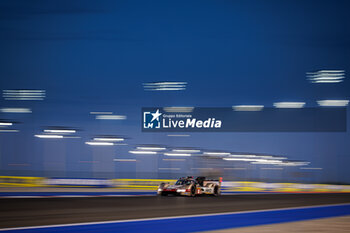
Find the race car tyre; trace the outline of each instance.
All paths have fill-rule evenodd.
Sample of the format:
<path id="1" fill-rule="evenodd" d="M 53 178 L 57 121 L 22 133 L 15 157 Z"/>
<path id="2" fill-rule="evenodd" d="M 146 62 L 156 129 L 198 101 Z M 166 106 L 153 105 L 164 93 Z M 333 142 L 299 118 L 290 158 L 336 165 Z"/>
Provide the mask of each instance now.
<path id="1" fill-rule="evenodd" d="M 168 194 L 163 192 L 159 195 L 163 196 L 167 196 Z"/>
<path id="2" fill-rule="evenodd" d="M 195 186 L 192 186 L 191 189 L 191 197 L 195 197 L 196 193 L 196 189 Z"/>
<path id="3" fill-rule="evenodd" d="M 214 191 L 213 195 L 215 196 L 219 196 L 220 192 L 219 193 L 219 188 L 220 187 L 216 186 L 214 187 Z"/>

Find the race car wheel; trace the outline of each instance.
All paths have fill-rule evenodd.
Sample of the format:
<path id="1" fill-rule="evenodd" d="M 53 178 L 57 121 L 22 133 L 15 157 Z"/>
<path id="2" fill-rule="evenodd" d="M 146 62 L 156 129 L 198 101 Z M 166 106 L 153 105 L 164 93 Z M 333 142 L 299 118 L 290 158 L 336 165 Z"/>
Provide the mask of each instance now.
<path id="1" fill-rule="evenodd" d="M 162 191 L 161 196 L 167 196 L 168 194 L 163 192 Z"/>
<path id="2" fill-rule="evenodd" d="M 213 195 L 215 196 L 219 196 L 219 190 L 218 186 L 216 186 L 214 187 L 214 191 Z"/>
<path id="3" fill-rule="evenodd" d="M 191 196 L 194 197 L 195 197 L 196 193 L 196 189 L 195 186 L 192 186 L 191 189 Z"/>

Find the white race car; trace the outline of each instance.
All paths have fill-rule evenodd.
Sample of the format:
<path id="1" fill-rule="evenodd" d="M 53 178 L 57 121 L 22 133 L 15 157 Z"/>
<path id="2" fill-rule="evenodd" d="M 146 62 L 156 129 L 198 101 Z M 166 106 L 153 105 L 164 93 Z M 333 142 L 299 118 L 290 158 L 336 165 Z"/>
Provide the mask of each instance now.
<path id="1" fill-rule="evenodd" d="M 181 177 L 174 185 L 170 185 L 169 183 L 161 183 L 158 188 L 158 195 L 165 196 L 169 195 L 169 194 L 173 195 L 194 196 L 204 194 L 219 196 L 221 193 L 221 177 L 220 180 L 208 180 L 204 177 L 198 177 L 195 179 L 192 177 Z"/>

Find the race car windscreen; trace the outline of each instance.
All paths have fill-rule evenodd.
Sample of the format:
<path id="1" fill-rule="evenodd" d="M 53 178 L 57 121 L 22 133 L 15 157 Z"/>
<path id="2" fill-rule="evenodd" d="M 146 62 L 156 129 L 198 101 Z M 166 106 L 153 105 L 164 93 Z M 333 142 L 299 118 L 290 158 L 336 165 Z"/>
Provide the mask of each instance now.
<path id="1" fill-rule="evenodd" d="M 190 185 L 191 183 L 191 181 L 189 180 L 179 180 L 174 184 L 179 185 Z"/>

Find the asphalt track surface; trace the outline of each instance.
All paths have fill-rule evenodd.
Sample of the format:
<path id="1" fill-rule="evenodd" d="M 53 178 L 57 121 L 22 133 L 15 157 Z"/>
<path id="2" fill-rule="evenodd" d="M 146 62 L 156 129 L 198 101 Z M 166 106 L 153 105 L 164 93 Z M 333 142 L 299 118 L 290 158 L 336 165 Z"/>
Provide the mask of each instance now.
<path id="1" fill-rule="evenodd" d="M 165 197 L 150 196 L 140 197 L 95 197 L 73 198 L 28 198 L 0 199 L 0 228 L 62 224 L 103 221 L 163 217 L 230 212 L 294 207 L 318 205 L 346 203 L 350 203 L 350 194 L 339 193 L 337 194 L 274 194 L 252 195 L 228 195 L 217 197 L 211 197 L 207 196 L 199 197 L 177 197 L 173 196 Z"/>

